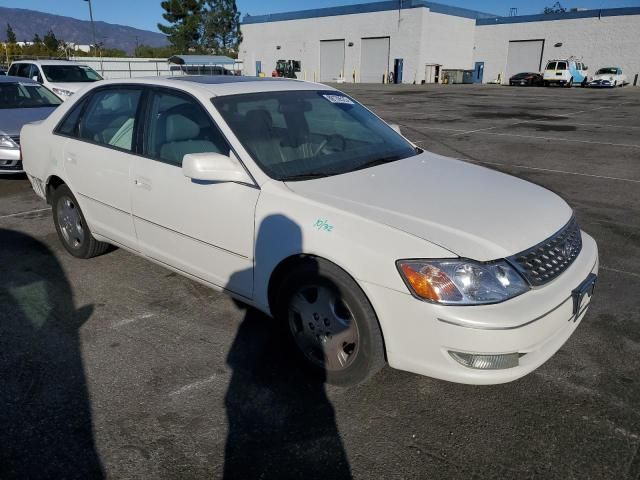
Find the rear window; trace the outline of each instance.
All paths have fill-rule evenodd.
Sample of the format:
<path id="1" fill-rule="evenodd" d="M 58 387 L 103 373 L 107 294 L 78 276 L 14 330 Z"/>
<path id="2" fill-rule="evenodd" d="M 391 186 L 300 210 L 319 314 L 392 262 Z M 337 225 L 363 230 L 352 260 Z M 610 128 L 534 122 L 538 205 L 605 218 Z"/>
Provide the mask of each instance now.
<path id="1" fill-rule="evenodd" d="M 557 62 L 556 70 L 566 70 L 567 68 L 567 63 L 565 62 Z"/>
<path id="2" fill-rule="evenodd" d="M 549 70 L 555 70 L 556 66 L 556 62 L 549 62 L 547 65 L 546 69 Z"/>

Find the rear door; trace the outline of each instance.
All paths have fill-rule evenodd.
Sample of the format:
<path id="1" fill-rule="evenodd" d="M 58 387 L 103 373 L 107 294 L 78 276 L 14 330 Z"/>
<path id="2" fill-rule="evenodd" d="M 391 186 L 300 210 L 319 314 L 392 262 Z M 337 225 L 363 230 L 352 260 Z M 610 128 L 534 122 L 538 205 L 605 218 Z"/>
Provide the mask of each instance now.
<path id="1" fill-rule="evenodd" d="M 132 220 L 129 186 L 131 162 L 136 146 L 136 130 L 142 102 L 143 91 L 140 87 L 119 86 L 96 89 L 69 113 L 55 133 L 69 137 L 64 148 L 63 159 L 67 182 L 81 206 L 92 231 L 107 238 L 111 242 L 137 250 L 137 240 Z"/>

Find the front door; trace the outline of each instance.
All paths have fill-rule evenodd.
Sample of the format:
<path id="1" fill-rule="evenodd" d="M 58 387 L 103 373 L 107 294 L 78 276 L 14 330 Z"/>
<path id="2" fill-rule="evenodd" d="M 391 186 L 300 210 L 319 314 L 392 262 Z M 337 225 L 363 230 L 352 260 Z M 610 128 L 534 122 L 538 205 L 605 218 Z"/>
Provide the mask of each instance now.
<path id="1" fill-rule="evenodd" d="M 186 94 L 171 89 L 155 90 L 150 96 L 143 145 L 143 155 L 133 158 L 131 189 L 134 222 L 141 250 L 147 256 L 207 282 L 248 298 L 252 296 L 253 278 L 254 214 L 260 190 L 252 186 L 230 182 L 201 182 L 185 177 L 181 168 L 184 154 L 214 152 L 232 156 L 229 145 L 201 104 Z"/>
<path id="2" fill-rule="evenodd" d="M 97 89 L 89 98 L 76 105 L 62 124 L 58 132 L 68 137 L 64 148 L 63 159 L 66 178 L 83 211 L 92 231 L 105 237 L 116 245 L 123 245 L 137 250 L 137 241 L 133 225 L 129 193 L 129 173 L 134 145 L 133 139 L 142 92 L 140 88 L 128 87 Z"/>
<path id="3" fill-rule="evenodd" d="M 484 66 L 484 62 L 476 62 L 475 65 L 474 73 L 473 78 L 473 83 L 482 83 L 483 81 Z"/>

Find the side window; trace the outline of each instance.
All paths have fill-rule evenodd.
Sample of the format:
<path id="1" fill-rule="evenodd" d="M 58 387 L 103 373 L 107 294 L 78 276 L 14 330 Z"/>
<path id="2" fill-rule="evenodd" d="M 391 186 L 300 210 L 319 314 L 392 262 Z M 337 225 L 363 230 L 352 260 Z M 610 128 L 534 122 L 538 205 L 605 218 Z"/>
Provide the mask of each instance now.
<path id="1" fill-rule="evenodd" d="M 12 64 L 8 72 L 8 75 L 13 76 L 18 76 L 19 64 Z"/>
<path id="2" fill-rule="evenodd" d="M 32 79 L 35 77 L 38 82 L 42 83 L 42 80 L 38 66 L 34 64 L 32 64 L 27 77 Z"/>
<path id="3" fill-rule="evenodd" d="M 100 144 L 114 147 L 129 151 L 133 151 L 133 134 L 135 126 L 136 114 L 141 95 L 141 89 L 109 89 L 96 92 L 91 98 L 77 129 L 79 138 L 91 141 Z"/>
<path id="4" fill-rule="evenodd" d="M 204 109 L 197 101 L 187 96 L 172 92 L 162 91 L 153 93 L 151 97 L 145 143 L 145 154 L 150 157 L 159 160 L 178 166 L 182 165 L 183 158 L 186 154 L 211 152 L 229 155 L 230 148 L 223 136 Z"/>
<path id="5" fill-rule="evenodd" d="M 58 125 L 55 130 L 55 132 L 63 135 L 75 137 L 77 136 L 77 127 L 80 115 L 84 107 L 87 102 L 87 98 L 84 98 L 77 103 L 67 114 L 65 118 Z"/>
<path id="6" fill-rule="evenodd" d="M 22 77 L 28 78 L 31 67 L 31 64 L 25 63 L 18 65 L 17 74 L 17 76 Z"/>

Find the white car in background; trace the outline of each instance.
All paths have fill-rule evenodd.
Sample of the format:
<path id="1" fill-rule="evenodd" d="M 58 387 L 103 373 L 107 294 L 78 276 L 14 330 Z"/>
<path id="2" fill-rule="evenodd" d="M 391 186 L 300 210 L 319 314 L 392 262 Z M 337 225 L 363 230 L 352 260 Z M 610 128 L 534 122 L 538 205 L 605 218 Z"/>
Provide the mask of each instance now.
<path id="1" fill-rule="evenodd" d="M 73 61 L 59 60 L 23 60 L 13 62 L 10 67 L 8 75 L 32 79 L 44 85 L 64 100 L 69 97 L 82 88 L 91 83 L 102 80 L 101 76 L 88 66 Z"/>
<path id="2" fill-rule="evenodd" d="M 598 253 L 595 241 L 580 229 L 570 207 L 557 195 L 541 187 L 486 168 L 423 151 L 346 94 L 324 85 L 292 80 L 225 76 L 211 77 L 184 76 L 173 79 L 145 79 L 101 82 L 63 105 L 41 124 L 24 126 L 21 136 L 25 168 L 35 191 L 52 205 L 54 222 L 63 246 L 75 257 L 88 258 L 104 252 L 109 244 L 119 246 L 204 284 L 227 293 L 281 320 L 296 347 L 302 362 L 335 384 L 348 385 L 367 380 L 387 362 L 393 367 L 460 383 L 493 384 L 515 380 L 537 368 L 554 354 L 577 328 L 590 304 L 598 270 Z"/>
<path id="3" fill-rule="evenodd" d="M 598 70 L 591 81 L 588 85 L 590 87 L 607 87 L 611 88 L 616 87 L 623 87 L 627 82 L 626 74 L 624 76 L 622 69 L 618 67 L 606 67 Z"/>

